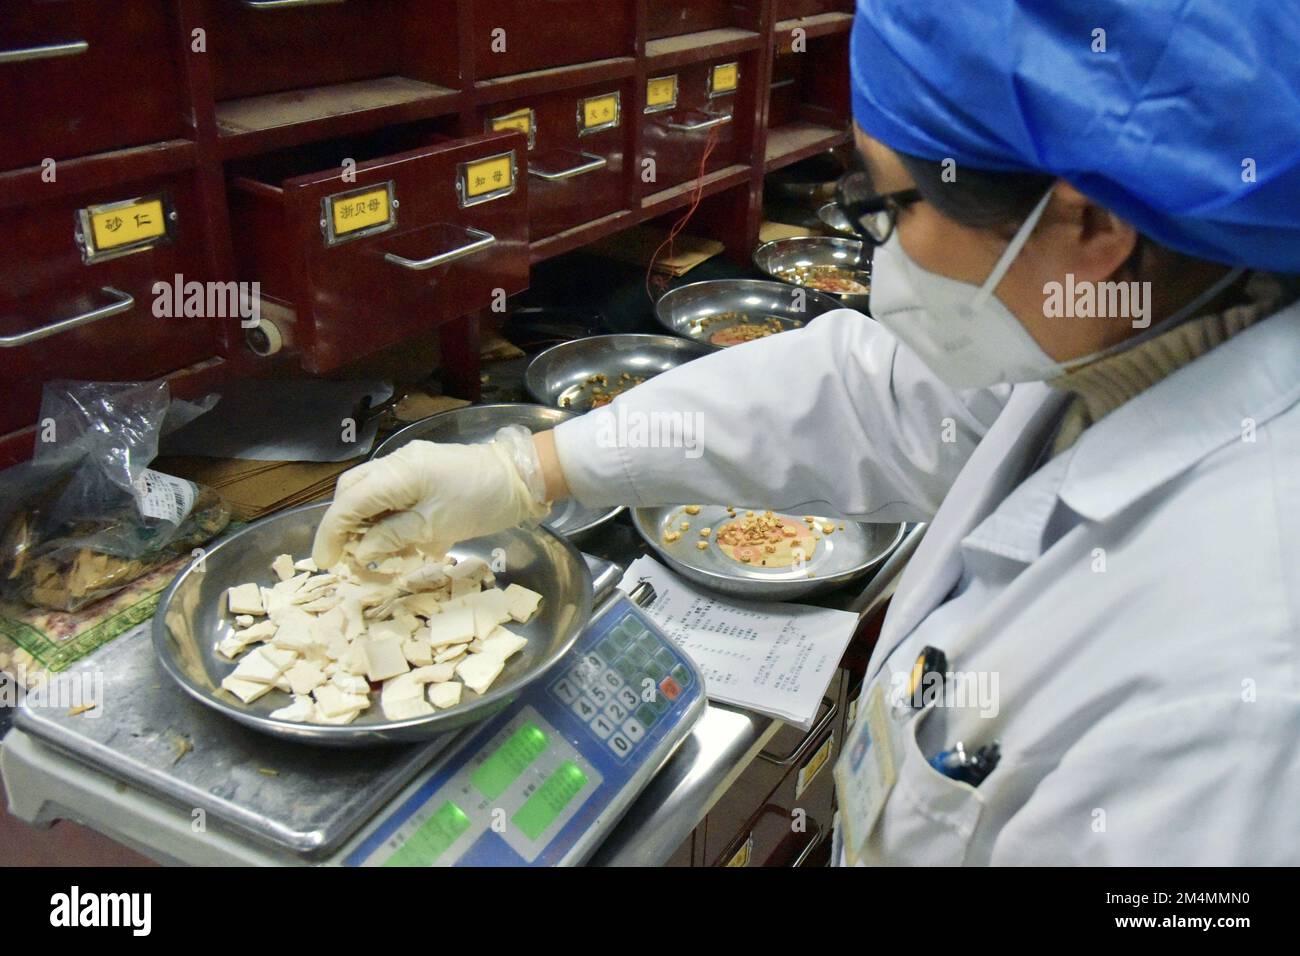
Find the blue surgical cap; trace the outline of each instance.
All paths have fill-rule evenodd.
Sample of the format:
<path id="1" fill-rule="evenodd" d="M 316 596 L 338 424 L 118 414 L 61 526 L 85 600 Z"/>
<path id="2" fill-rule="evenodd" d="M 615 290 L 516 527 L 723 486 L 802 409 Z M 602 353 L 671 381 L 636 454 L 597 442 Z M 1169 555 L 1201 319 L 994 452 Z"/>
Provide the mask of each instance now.
<path id="1" fill-rule="evenodd" d="M 962 165 L 992 171 L 1036 171 L 1061 177 L 1159 243 L 1191 255 L 1219 262 L 1300 274 L 1300 2 L 1293 0 L 871 0 L 858 0 L 851 44 L 853 117 L 865 132 L 897 151 L 930 160 L 955 159 L 958 182 Z"/>

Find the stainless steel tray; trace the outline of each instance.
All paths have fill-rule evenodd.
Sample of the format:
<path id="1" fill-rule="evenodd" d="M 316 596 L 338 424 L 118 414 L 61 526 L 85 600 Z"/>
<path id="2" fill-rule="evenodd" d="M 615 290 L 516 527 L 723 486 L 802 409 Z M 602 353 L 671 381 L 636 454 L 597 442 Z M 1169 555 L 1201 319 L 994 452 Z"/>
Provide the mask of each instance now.
<path id="1" fill-rule="evenodd" d="M 269 585 L 275 582 L 269 564 L 278 554 L 309 555 L 315 530 L 329 503 L 313 503 L 269 516 L 228 536 L 186 567 L 162 596 L 152 624 L 153 643 L 161 665 L 190 696 L 242 724 L 277 737 L 331 746 L 360 746 L 424 740 L 484 719 L 513 700 L 524 687 L 539 678 L 568 652 L 591 617 L 593 601 L 591 572 L 573 545 L 544 528 L 518 528 L 465 542 L 450 552 L 457 558 L 476 556 L 488 561 L 503 560 L 506 570 L 497 576 L 501 584 L 516 582 L 544 595 L 542 604 L 530 622 L 513 628 L 529 640 L 527 646 L 511 659 L 493 687 L 482 697 L 467 689 L 461 705 L 426 717 L 388 722 L 376 700 L 354 723 L 342 726 L 305 724 L 270 718 L 270 712 L 289 703 L 289 696 L 275 690 L 247 706 L 220 688 L 220 681 L 236 666 L 218 655 L 215 648 L 234 626 L 222 596 L 230 586 L 250 581 Z"/>
<path id="2" fill-rule="evenodd" d="M 473 405 L 447 411 L 413 423 L 392 434 L 376 448 L 371 457 L 375 458 L 390 454 L 398 448 L 413 440 L 474 444 L 490 442 L 499 428 L 516 423 L 534 432 L 550 429 L 571 418 L 576 417 L 576 413 L 552 407 L 522 403 L 498 403 L 483 405 Z M 542 523 L 558 534 L 573 539 L 586 534 L 617 516 L 624 508 L 588 509 L 571 498 L 555 507 Z"/>
<path id="3" fill-rule="evenodd" d="M 727 347 L 711 343 L 711 337 L 748 319 L 754 323 L 774 318 L 784 330 L 800 327 L 816 316 L 841 307 L 835 299 L 808 288 L 799 296 L 789 283 L 749 279 L 725 279 L 697 282 L 672 289 L 657 301 L 656 318 L 670 332 L 701 343 L 712 350 Z M 737 312 L 743 317 L 718 320 L 713 317 Z"/>
<path id="4" fill-rule="evenodd" d="M 792 600 L 832 589 L 863 575 L 881 563 L 904 537 L 905 525 L 852 522 L 816 515 L 816 524 L 833 523 L 837 530 L 823 536 L 802 568 L 771 569 L 741 563 L 726 556 L 715 541 L 717 529 L 734 518 L 722 505 L 702 505 L 698 515 L 686 515 L 681 506 L 641 508 L 632 510 L 633 522 L 643 538 L 665 564 L 689 580 L 723 594 L 753 600 Z M 676 542 L 665 543 L 664 532 L 677 529 L 681 520 L 688 520 L 691 526 Z M 707 527 L 714 529 L 705 551 L 697 549 L 698 530 Z M 802 522 L 803 515 L 788 515 Z M 736 509 L 739 516 L 749 509 Z"/>
<path id="5" fill-rule="evenodd" d="M 557 345 L 537 355 L 526 371 L 525 383 L 529 392 L 537 402 L 564 410 L 584 412 L 591 408 L 592 402 L 588 381 L 592 376 L 605 375 L 609 383 L 616 385 L 623 374 L 647 379 L 714 351 L 703 345 L 671 336 L 630 333 L 589 337 Z"/>
<path id="6" fill-rule="evenodd" d="M 756 267 L 773 278 L 795 285 L 800 285 L 789 272 L 797 267 L 822 266 L 833 266 L 850 272 L 858 282 L 870 287 L 871 250 L 865 248 L 860 240 L 836 237 L 817 236 L 780 239 L 759 245 L 752 256 Z M 816 290 L 839 301 L 842 306 L 865 310 L 869 301 L 869 293 L 836 293 Z"/>

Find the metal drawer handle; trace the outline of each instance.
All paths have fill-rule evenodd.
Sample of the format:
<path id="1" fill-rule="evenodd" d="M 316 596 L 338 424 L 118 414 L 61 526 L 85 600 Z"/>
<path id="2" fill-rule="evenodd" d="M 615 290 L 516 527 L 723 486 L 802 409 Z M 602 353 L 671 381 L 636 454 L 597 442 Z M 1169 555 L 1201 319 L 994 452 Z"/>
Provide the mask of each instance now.
<path id="1" fill-rule="evenodd" d="M 758 757 L 769 763 L 783 767 L 788 767 L 800 760 L 806 751 L 830 724 L 838 710 L 838 702 L 828 697 L 823 697 L 822 705 L 830 707 L 826 713 L 801 740 L 788 756 L 778 757 L 765 751 L 760 751 Z"/>
<path id="2" fill-rule="evenodd" d="M 472 254 L 490 246 L 497 241 L 495 236 L 488 232 L 470 227 L 463 227 L 469 235 L 475 237 L 475 241 L 423 260 L 414 260 L 392 253 L 385 253 L 385 260 L 410 270 L 424 270 L 448 263 Z"/>
<path id="3" fill-rule="evenodd" d="M 18 334 L 0 337 L 0 348 L 20 347 L 70 330 L 77 327 L 88 324 L 126 312 L 133 308 L 135 301 L 134 296 L 111 287 L 102 287 L 102 292 L 116 300 L 110 304 Z"/>
<path id="4" fill-rule="evenodd" d="M 824 830 L 820 824 L 815 824 L 815 830 L 806 846 L 791 864 L 791 868 L 800 868 L 817 848 L 823 843 L 825 836 Z"/>
<path id="5" fill-rule="evenodd" d="M 544 172 L 529 165 L 528 173 L 546 181 L 557 181 L 571 178 L 603 168 L 607 165 L 607 158 L 584 152 L 579 153 L 588 161 L 567 169 L 556 172 Z"/>
<path id="6" fill-rule="evenodd" d="M 732 118 L 732 114 L 725 114 L 711 119 L 695 123 L 678 123 L 670 120 L 666 122 L 667 127 L 671 129 L 690 132 L 708 129 L 731 122 Z"/>
<path id="7" fill-rule="evenodd" d="M 14 63 L 57 58 L 82 54 L 88 50 L 89 44 L 83 40 L 11 50 L 0 51 L 0 64 Z"/>
<path id="8" fill-rule="evenodd" d="M 346 0 L 241 0 L 242 6 L 253 9 L 264 10 L 295 8 L 324 5 L 332 5 L 346 2 Z"/>

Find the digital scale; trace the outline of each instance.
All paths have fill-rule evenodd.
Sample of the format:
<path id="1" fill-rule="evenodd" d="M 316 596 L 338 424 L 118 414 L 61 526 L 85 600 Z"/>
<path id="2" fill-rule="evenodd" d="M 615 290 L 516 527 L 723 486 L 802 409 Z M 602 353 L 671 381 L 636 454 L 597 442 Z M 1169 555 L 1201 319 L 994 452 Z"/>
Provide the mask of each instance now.
<path id="1" fill-rule="evenodd" d="M 165 862 L 204 864 L 395 866 L 574 866 L 586 860 L 694 726 L 706 707 L 702 677 L 695 667 L 628 596 L 617 590 L 600 605 L 570 653 L 492 718 L 415 746 L 336 750 L 291 743 L 256 733 L 187 698 L 158 667 L 145 627 L 123 636 L 64 673 L 103 674 L 103 716 L 69 715 L 67 708 L 21 706 L 0 751 L 0 764 L 13 813 L 36 825 L 70 818 Z"/>

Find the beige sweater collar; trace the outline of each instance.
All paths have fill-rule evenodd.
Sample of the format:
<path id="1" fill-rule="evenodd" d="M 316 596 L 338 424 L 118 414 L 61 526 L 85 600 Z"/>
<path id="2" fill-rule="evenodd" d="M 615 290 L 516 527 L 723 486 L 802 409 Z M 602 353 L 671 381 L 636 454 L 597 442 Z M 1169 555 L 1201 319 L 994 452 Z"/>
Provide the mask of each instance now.
<path id="1" fill-rule="evenodd" d="M 1053 380 L 1049 384 L 1074 394 L 1053 444 L 1052 455 L 1058 454 L 1071 446 L 1084 430 L 1140 393 L 1282 307 L 1284 296 L 1283 286 L 1275 277 L 1262 273 L 1250 274 L 1244 287 L 1246 301 L 1216 313 L 1190 320 L 1142 344 L 1075 369 Z"/>

